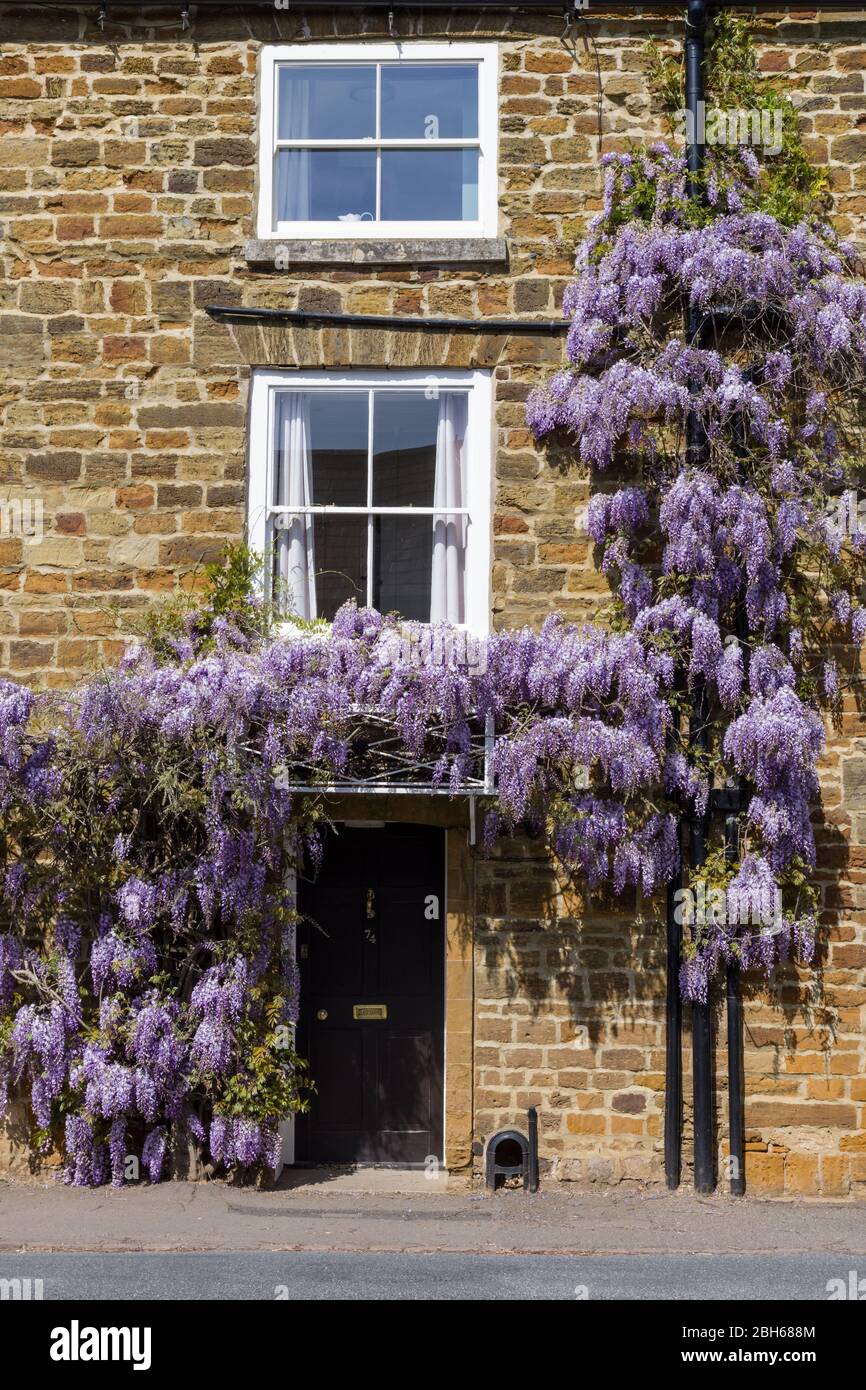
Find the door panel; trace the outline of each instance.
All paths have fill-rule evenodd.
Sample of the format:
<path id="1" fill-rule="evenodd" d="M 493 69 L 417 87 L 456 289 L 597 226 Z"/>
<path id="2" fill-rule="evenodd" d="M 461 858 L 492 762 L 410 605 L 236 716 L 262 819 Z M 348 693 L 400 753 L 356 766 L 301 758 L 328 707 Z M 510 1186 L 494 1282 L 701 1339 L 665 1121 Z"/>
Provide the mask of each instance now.
<path id="1" fill-rule="evenodd" d="M 400 824 L 377 829 L 342 828 L 328 837 L 318 881 L 300 883 L 298 937 L 301 995 L 298 1046 L 316 1086 L 308 1116 L 297 1117 L 297 1161 L 420 1164 L 430 1155 L 442 1158 L 444 1043 L 444 831 L 435 828 Z M 356 1018 L 355 1006 L 381 1006 L 386 1018 Z"/>
<path id="2" fill-rule="evenodd" d="M 379 968 L 379 987 L 386 993 L 398 994 L 404 997 L 429 995 L 434 983 L 431 977 L 434 972 L 429 950 L 425 949 L 430 935 L 431 923 L 423 918 L 418 922 L 413 921 L 413 909 L 409 905 L 390 921 L 380 920 L 378 928 L 380 947 L 378 960 Z"/>
<path id="3" fill-rule="evenodd" d="M 386 1040 L 381 1049 L 382 1077 L 379 1123 L 382 1130 L 393 1134 L 423 1130 L 430 1112 L 432 1095 L 429 1078 L 433 1059 L 433 1040 L 430 1033 L 423 1034 L 393 1035 Z"/>
<path id="4" fill-rule="evenodd" d="M 362 1087 L 364 1062 L 363 1040 L 359 1033 L 347 1028 L 336 1028 L 321 1032 L 317 1040 L 317 1057 L 323 1075 L 344 1075 L 346 1084 L 339 1091 L 326 1087 L 317 1097 L 318 1122 L 327 1129 L 342 1132 L 352 1132 L 363 1127 Z"/>

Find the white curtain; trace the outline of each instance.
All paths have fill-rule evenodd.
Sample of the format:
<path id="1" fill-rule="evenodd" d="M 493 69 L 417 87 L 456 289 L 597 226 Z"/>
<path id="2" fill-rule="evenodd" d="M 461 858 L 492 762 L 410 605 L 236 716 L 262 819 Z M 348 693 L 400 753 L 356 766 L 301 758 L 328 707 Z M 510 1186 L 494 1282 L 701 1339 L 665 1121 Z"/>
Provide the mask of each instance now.
<path id="1" fill-rule="evenodd" d="M 311 217 L 311 151 L 307 149 L 281 151 L 277 157 L 278 194 L 277 199 L 277 217 L 279 221 L 308 221 Z M 280 106 L 278 129 L 282 139 L 309 139 L 311 88 L 310 79 L 296 73 L 281 81 L 279 95 Z"/>
<path id="2" fill-rule="evenodd" d="M 433 518 L 433 538 L 430 622 L 465 622 L 464 588 L 466 539 L 466 517 L 443 514 Z M 466 496 L 464 459 L 467 422 L 467 397 L 465 393 L 443 392 L 440 397 L 437 433 L 433 508 L 465 507 Z"/>
<path id="3" fill-rule="evenodd" d="M 313 501 L 309 398 L 307 393 L 291 391 L 279 393 L 277 400 L 278 465 L 276 479 L 276 506 L 310 506 Z M 317 613 L 314 549 L 314 521 L 311 515 L 294 516 L 278 513 L 277 567 L 280 595 L 285 601 L 289 613 L 304 619 L 316 619 Z"/>

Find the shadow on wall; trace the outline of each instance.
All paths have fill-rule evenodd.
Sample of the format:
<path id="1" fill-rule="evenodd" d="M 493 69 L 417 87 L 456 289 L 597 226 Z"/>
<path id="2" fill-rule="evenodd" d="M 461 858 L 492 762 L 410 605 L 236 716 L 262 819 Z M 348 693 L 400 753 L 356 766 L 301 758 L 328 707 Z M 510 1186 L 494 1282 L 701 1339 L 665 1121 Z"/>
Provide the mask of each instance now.
<path id="1" fill-rule="evenodd" d="M 599 894 L 587 895 L 586 888 L 547 858 L 541 845 L 523 836 L 503 841 L 488 858 L 479 859 L 476 868 L 476 985 L 478 998 L 513 1006 L 519 1002 L 535 1018 L 554 1010 L 587 1030 L 587 1041 L 595 1041 L 615 1027 L 618 1014 L 627 1029 L 631 1011 L 665 1001 L 664 896 L 640 901 L 632 890 L 617 901 Z"/>
<path id="2" fill-rule="evenodd" d="M 663 892 L 643 900 L 631 889 L 619 899 L 600 893 L 588 894 L 586 888 L 544 857 L 544 851 L 530 840 L 514 838 L 477 863 L 475 941 L 482 973 L 480 992 L 489 984 L 491 996 L 510 1002 L 525 1001 L 534 1015 L 543 1014 L 555 997 L 567 1006 L 574 1021 L 587 1023 L 591 1040 L 601 1032 L 601 1019 L 589 1017 L 594 1009 L 664 1003 L 666 979 L 665 930 L 666 906 Z M 816 877 L 821 895 L 815 957 L 812 966 L 776 965 L 769 983 L 757 970 L 744 975 L 745 997 L 779 1009 L 791 1031 L 798 1022 L 833 1037 L 836 1011 L 827 996 L 827 976 L 836 979 L 831 960 L 832 942 L 853 939 L 853 930 L 842 925 L 843 916 L 857 908 L 850 884 L 842 883 L 851 858 L 848 841 L 837 826 L 825 819 L 820 809 L 816 832 L 818 855 Z"/>

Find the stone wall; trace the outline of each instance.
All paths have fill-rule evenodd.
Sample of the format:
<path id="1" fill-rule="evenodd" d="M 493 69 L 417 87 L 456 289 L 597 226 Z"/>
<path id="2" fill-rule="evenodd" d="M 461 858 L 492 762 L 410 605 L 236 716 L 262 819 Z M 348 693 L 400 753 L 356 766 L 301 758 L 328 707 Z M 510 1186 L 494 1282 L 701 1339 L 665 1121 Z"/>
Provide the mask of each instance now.
<path id="1" fill-rule="evenodd" d="M 114 6 L 104 34 L 93 23 L 94 6 L 48 13 L 33 6 L 0 4 L 4 44 L 0 60 L 0 497 L 42 501 L 45 531 L 40 542 L 0 537 L 0 670 L 45 685 L 64 685 L 96 662 L 115 659 L 141 611 L 162 595 L 197 584 L 202 565 L 243 532 L 248 382 L 252 365 L 473 365 L 481 352 L 494 374 L 496 441 L 494 617 L 498 626 L 534 622 L 556 608 L 577 619 L 596 614 L 607 593 L 579 519 L 589 486 L 555 450 L 540 456 L 523 424 L 528 389 L 560 359 L 562 340 L 537 336 L 483 338 L 407 332 L 226 329 L 205 314 L 210 303 L 400 315 L 551 318 L 556 316 L 578 237 L 600 200 L 599 152 L 662 133 L 644 84 L 642 46 L 649 35 L 677 43 L 680 19 L 608 17 L 595 10 L 562 42 L 562 17 L 399 12 L 395 28 L 406 37 L 496 38 L 500 46 L 500 233 L 508 244 L 505 263 L 377 266 L 301 262 L 278 271 L 247 260 L 243 249 L 254 233 L 257 53 L 263 41 L 388 36 L 384 16 L 201 12 L 192 30 L 141 27 L 139 7 Z M 559 1176 L 609 1180 L 659 1177 L 664 1036 L 662 943 L 657 907 L 587 913 L 525 844 L 476 863 L 475 1018 L 475 1142 L 539 1104 L 544 1164 Z M 820 973 L 788 971 L 771 1000 L 758 990 L 747 1011 L 749 1182 L 753 1190 L 866 1194 L 866 1058 L 864 1052 L 866 778 L 862 722 L 852 705 L 826 759 L 820 869 L 829 935 Z M 801 108 L 811 152 L 830 169 L 840 227 L 866 241 L 866 16 L 802 13 L 762 20 L 762 68 L 785 79 Z"/>
<path id="2" fill-rule="evenodd" d="M 304 265 L 278 273 L 249 267 L 242 250 L 254 231 L 256 60 L 261 41 L 298 38 L 305 23 L 313 36 L 358 37 L 358 18 L 252 11 L 241 19 L 203 10 L 190 34 L 142 27 L 136 6 L 99 31 L 91 7 L 48 12 L 0 4 L 5 42 L 0 62 L 0 216 L 4 225 L 0 303 L 0 487 L 3 497 L 41 499 L 46 533 L 38 545 L 11 535 L 0 540 L 0 669 L 51 685 L 66 682 L 93 660 L 115 657 L 135 615 L 156 596 L 194 582 L 197 569 L 243 528 L 245 413 L 250 360 L 287 360 L 266 343 L 258 358 L 203 312 L 209 302 L 412 315 L 554 316 L 581 229 L 599 201 L 596 50 L 586 43 L 583 26 L 563 45 L 561 17 L 498 17 L 495 31 L 477 16 L 401 15 L 406 36 L 497 37 L 501 55 L 501 231 L 508 243 L 508 266 L 372 268 Z M 496 374 L 498 436 L 495 589 L 497 622 L 523 622 L 555 607 L 579 616 L 594 607 L 604 586 L 588 569 L 587 542 L 571 520 L 585 487 L 539 460 L 522 422 L 525 391 L 561 350 L 555 341 L 536 339 L 505 344 Z M 804 112 L 813 155 L 830 166 L 842 226 L 861 235 L 866 222 L 864 51 L 855 16 L 819 22 L 811 18 L 768 21 L 763 67 L 786 74 Z M 642 46 L 649 33 L 672 41 L 678 26 L 663 21 L 609 20 L 598 14 L 591 22 L 602 82 L 603 149 L 660 132 L 642 77 Z M 370 14 L 359 31 L 371 38 L 387 34 L 383 18 Z"/>
<path id="3" fill-rule="evenodd" d="M 504 844 L 493 858 L 479 861 L 476 902 L 476 1155 L 485 1136 L 515 1122 L 525 1129 L 527 1107 L 538 1108 L 541 1170 L 558 1178 L 592 1181 L 659 1181 L 664 1088 L 664 919 L 652 904 L 619 904 L 615 910 L 585 902 L 529 842 Z"/>

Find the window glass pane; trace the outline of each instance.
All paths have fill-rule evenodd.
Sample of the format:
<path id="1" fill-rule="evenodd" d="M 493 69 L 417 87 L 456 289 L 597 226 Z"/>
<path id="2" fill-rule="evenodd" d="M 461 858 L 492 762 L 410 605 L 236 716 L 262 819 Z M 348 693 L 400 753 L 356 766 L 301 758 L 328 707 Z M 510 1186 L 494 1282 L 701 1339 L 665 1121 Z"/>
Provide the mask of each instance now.
<path id="1" fill-rule="evenodd" d="M 475 221 L 478 216 L 478 150 L 436 150 L 383 150 L 381 158 L 381 220 L 400 221 Z"/>
<path id="2" fill-rule="evenodd" d="M 426 622 L 430 621 L 432 545 L 433 530 L 431 517 L 380 516 L 375 518 L 375 561 L 373 603 L 382 613 L 396 610 L 405 618 Z"/>
<path id="3" fill-rule="evenodd" d="M 279 139 L 303 140 L 312 139 L 356 139 L 371 138 L 375 135 L 376 79 L 376 66 L 351 66 L 343 65 L 321 66 L 291 64 L 279 68 L 277 133 Z"/>
<path id="4" fill-rule="evenodd" d="M 309 392 L 312 475 L 312 499 L 315 504 L 329 503 L 346 506 L 367 505 L 368 417 L 368 396 L 366 392 L 344 392 L 327 390 Z"/>
<path id="5" fill-rule="evenodd" d="M 401 67 L 384 65 L 382 71 L 381 133 L 384 138 L 478 138 L 478 66 L 413 65 Z"/>
<path id="6" fill-rule="evenodd" d="M 358 150 L 280 150 L 276 157 L 276 221 L 369 221 L 375 219 L 376 203 L 376 155 L 374 151 Z"/>
<path id="7" fill-rule="evenodd" d="M 405 392 L 376 392 L 374 408 L 373 480 L 373 503 L 378 506 L 432 506 L 433 500 L 439 399 L 426 399 L 423 391 Z"/>
<path id="8" fill-rule="evenodd" d="M 318 616 L 331 620 L 342 604 L 353 597 L 361 607 L 367 603 L 367 568 L 368 520 L 366 516 L 315 516 L 314 524 L 315 584 Z"/>

